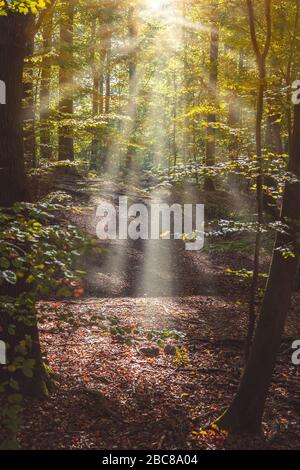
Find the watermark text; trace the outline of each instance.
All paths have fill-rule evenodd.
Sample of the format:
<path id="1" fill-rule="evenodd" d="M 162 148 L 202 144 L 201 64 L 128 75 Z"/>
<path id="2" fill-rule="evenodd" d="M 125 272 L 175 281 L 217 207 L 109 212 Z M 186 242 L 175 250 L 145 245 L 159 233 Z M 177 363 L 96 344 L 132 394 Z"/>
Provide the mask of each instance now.
<path id="1" fill-rule="evenodd" d="M 119 204 L 118 208 L 109 203 L 100 204 L 97 208 L 96 213 L 97 224 L 96 231 L 98 238 L 102 240 L 125 240 L 129 239 L 134 240 L 156 240 L 165 239 L 184 240 L 186 251 L 200 251 L 204 246 L 204 204 L 185 204 L 182 206 L 178 204 L 169 205 L 165 203 L 155 203 L 148 205 L 142 203 L 134 204 L 128 207 L 128 199 L 125 195 L 119 198 Z"/>
<path id="2" fill-rule="evenodd" d="M 5 342 L 0 340 L 0 365 L 5 365 L 6 363 L 6 346 Z"/>
<path id="3" fill-rule="evenodd" d="M 5 105 L 6 103 L 6 85 L 4 81 L 0 80 L 0 105 Z"/>

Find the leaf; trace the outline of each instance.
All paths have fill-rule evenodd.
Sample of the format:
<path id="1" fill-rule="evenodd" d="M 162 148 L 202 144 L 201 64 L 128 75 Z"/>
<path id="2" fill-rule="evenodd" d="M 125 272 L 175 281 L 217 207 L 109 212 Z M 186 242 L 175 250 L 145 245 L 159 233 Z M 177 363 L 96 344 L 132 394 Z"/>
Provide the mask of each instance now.
<path id="1" fill-rule="evenodd" d="M 35 364 L 36 361 L 33 359 L 26 359 L 23 364 L 22 367 L 22 371 L 25 376 L 29 378 L 32 378 L 33 376 L 33 368 Z"/>
<path id="2" fill-rule="evenodd" d="M 64 287 L 60 288 L 57 292 L 57 296 L 60 297 L 68 298 L 72 297 L 72 292 L 67 287 Z"/>
<path id="3" fill-rule="evenodd" d="M 33 283 L 35 279 L 33 275 L 31 274 L 27 277 L 26 282 L 29 284 Z"/>
<path id="4" fill-rule="evenodd" d="M 17 282 L 17 278 L 16 274 L 12 271 L 8 270 L 4 271 L 3 270 L 2 274 L 5 280 L 9 283 L 15 285 Z"/>
<path id="5" fill-rule="evenodd" d="M 1 257 L 0 260 L 0 267 L 4 269 L 8 269 L 10 265 L 10 261 L 6 258 L 5 257 Z"/>

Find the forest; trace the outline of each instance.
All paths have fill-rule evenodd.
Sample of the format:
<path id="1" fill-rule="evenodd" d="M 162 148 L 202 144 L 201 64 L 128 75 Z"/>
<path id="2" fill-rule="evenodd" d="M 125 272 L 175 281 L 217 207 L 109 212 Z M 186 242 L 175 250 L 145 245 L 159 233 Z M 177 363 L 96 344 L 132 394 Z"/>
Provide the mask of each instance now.
<path id="1" fill-rule="evenodd" d="M 0 0 L 0 450 L 144 450 L 159 451 L 300 450 L 300 0 Z"/>

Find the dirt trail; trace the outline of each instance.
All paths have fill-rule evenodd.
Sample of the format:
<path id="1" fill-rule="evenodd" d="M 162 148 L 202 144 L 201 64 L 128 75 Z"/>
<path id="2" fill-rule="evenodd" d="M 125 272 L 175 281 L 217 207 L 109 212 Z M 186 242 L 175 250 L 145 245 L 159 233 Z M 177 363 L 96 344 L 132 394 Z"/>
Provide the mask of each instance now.
<path id="1" fill-rule="evenodd" d="M 185 251 L 183 242 L 162 241 L 154 242 L 99 243 L 108 250 L 87 261 L 87 297 L 77 302 L 42 302 L 39 306 L 42 344 L 50 366 L 55 373 L 56 389 L 45 403 L 30 403 L 26 410 L 20 437 L 23 448 L 173 449 L 187 449 L 196 446 L 192 433 L 218 416 L 230 401 L 237 387 L 242 366 L 243 344 L 247 320 L 247 288 L 237 280 L 224 275 L 224 270 L 228 267 L 251 269 L 251 259 L 240 255 Z M 299 333 L 299 296 L 295 296 L 286 334 L 267 405 L 264 426 L 270 443 L 254 442 L 218 441 L 217 437 L 203 436 L 200 448 L 232 447 L 299 448 L 300 437 L 299 414 L 300 405 L 299 373 L 290 360 L 290 339 Z M 95 230 L 94 207 L 101 200 L 117 200 L 119 188 L 106 188 L 94 181 L 88 195 L 75 193 L 76 205 L 81 208 L 69 218 L 94 236 Z M 176 357 L 165 353 L 167 344 L 177 348 Z M 145 347 L 156 348 L 155 357 L 150 357 L 143 352 Z"/>
<path id="2" fill-rule="evenodd" d="M 99 246 L 104 250 L 99 256 L 88 259 L 86 264 L 87 276 L 87 291 L 89 295 L 104 296 L 156 297 L 202 295 L 227 295 L 229 286 L 233 288 L 237 283 L 232 279 L 224 279 L 224 270 L 233 263 L 240 268 L 251 269 L 251 258 L 241 254 L 222 256 L 216 254 L 212 255 L 206 251 L 186 251 L 184 242 L 179 240 L 148 240 L 126 241 L 120 240 L 103 242 L 99 240 Z M 120 196 L 126 195 L 128 199 L 128 205 L 139 202 L 145 203 L 149 207 L 151 202 L 186 203 L 200 202 L 195 195 L 187 193 L 183 201 L 182 196 L 163 189 L 147 195 L 138 188 L 119 186 L 114 183 L 101 180 L 92 180 L 89 184 L 87 193 L 87 186 L 79 186 L 80 195 L 78 211 L 68 215 L 70 221 L 80 226 L 83 230 L 91 235 L 96 237 L 96 209 L 99 204 L 110 202 L 117 208 Z M 84 197 L 84 205 L 81 204 Z"/>

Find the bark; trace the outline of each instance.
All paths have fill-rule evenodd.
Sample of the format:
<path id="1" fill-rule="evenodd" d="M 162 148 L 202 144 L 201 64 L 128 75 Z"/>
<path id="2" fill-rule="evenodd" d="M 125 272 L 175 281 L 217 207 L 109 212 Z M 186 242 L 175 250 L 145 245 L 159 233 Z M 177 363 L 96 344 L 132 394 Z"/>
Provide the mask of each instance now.
<path id="1" fill-rule="evenodd" d="M 6 86 L 6 104 L 0 105 L 0 206 L 11 206 L 17 201 L 25 200 L 27 196 L 25 172 L 24 167 L 24 156 L 22 122 L 22 98 L 23 94 L 22 81 L 24 66 L 24 60 L 28 38 L 27 34 L 31 19 L 29 15 L 26 16 L 15 13 L 10 13 L 5 17 L 0 17 L 0 80 L 4 82 Z"/>
<path id="2" fill-rule="evenodd" d="M 105 113 L 107 116 L 110 114 L 111 96 L 111 45 L 112 47 L 111 40 L 111 32 L 109 31 L 107 40 L 106 57 L 106 69 L 105 90 Z"/>
<path id="3" fill-rule="evenodd" d="M 51 131 L 49 123 L 50 113 L 50 95 L 51 73 L 51 69 L 52 59 L 48 56 L 52 49 L 52 40 L 53 18 L 53 10 L 50 9 L 46 18 L 44 26 L 42 30 L 43 46 L 43 54 L 44 54 L 41 73 L 40 102 L 40 152 L 42 157 L 51 160 L 52 156 L 51 135 Z"/>
<path id="4" fill-rule="evenodd" d="M 290 92 L 290 88 L 292 81 L 292 77 L 293 73 L 296 49 L 297 41 L 297 35 L 299 27 L 300 8 L 300 4 L 299 0 L 295 0 L 296 5 L 295 6 L 296 9 L 295 14 L 295 18 L 293 31 L 291 36 L 290 44 L 290 48 L 288 61 L 285 80 L 286 82 L 286 86 L 288 90 L 287 96 L 286 111 L 286 115 L 288 131 L 288 146 L 289 152 L 291 147 L 292 125 L 291 107 Z"/>
<path id="5" fill-rule="evenodd" d="M 129 115 L 133 123 L 130 126 L 128 138 L 129 143 L 127 148 L 127 152 L 125 161 L 126 171 L 129 171 L 135 152 L 134 148 L 132 145 L 134 142 L 134 137 L 136 128 L 137 108 L 137 96 L 138 84 L 137 61 L 137 44 L 138 38 L 137 15 L 136 7 L 132 6 L 129 10 L 129 34 L 130 48 L 128 69 L 129 73 L 129 100 L 128 105 L 129 111 Z"/>
<path id="6" fill-rule="evenodd" d="M 273 113 L 267 116 L 266 121 L 266 146 L 270 152 L 281 156 L 284 152 L 282 137 L 281 132 L 281 114 Z M 277 205 L 277 201 L 272 195 L 270 188 L 278 189 L 278 185 L 277 181 L 273 177 L 269 175 L 265 175 L 264 178 L 263 203 L 264 208 L 264 212 L 276 220 L 278 220 L 280 216 L 280 212 Z"/>
<path id="7" fill-rule="evenodd" d="M 228 122 L 228 126 L 233 129 L 237 129 L 240 125 L 241 119 L 241 105 L 239 101 L 239 97 L 237 95 L 235 91 L 232 91 L 229 96 L 229 107 Z M 239 146 L 239 138 L 233 134 L 231 137 L 231 141 L 228 147 L 230 155 L 232 161 L 236 160 L 238 152 Z"/>
<path id="8" fill-rule="evenodd" d="M 217 422 L 220 427 L 235 432 L 260 432 L 265 402 L 272 377 L 288 311 L 290 305 L 299 258 L 300 186 L 300 182 L 286 183 L 283 201 L 282 215 L 282 222 L 289 224 L 289 233 L 285 235 L 278 233 L 276 238 L 269 278 L 250 356 L 238 391 L 230 407 Z M 289 170 L 295 174 L 298 180 L 300 179 L 300 104 L 295 109 L 294 129 L 292 140 Z M 295 256 L 285 259 L 277 248 L 287 245 L 293 247 Z"/>
<path id="9" fill-rule="evenodd" d="M 183 139 L 183 146 L 182 153 L 184 162 L 188 161 L 190 157 L 190 148 L 191 134 L 190 130 L 191 124 L 190 119 L 187 115 L 189 109 L 190 99 L 190 92 L 189 88 L 190 82 L 190 76 L 189 74 L 190 66 L 188 58 L 188 48 L 189 36 L 187 27 L 184 23 L 182 27 L 183 55 L 183 72 L 184 76 L 183 81 L 183 88 L 184 92 L 183 99 L 183 108 L 185 116 L 184 120 Z M 182 5 L 182 13 L 184 19 L 187 15 L 187 4 L 186 0 L 183 0 Z"/>
<path id="10" fill-rule="evenodd" d="M 109 121 L 111 106 L 111 64 L 112 42 L 112 33 L 111 28 L 109 25 L 106 32 L 105 49 L 105 90 L 104 109 L 106 120 L 106 128 L 102 134 L 102 141 L 103 139 L 102 148 L 102 155 L 103 153 L 102 162 L 102 166 L 106 172 L 107 171 L 108 165 L 109 139 Z"/>
<path id="11" fill-rule="evenodd" d="M 255 24 L 255 18 L 252 0 L 247 0 L 247 4 L 248 8 L 250 25 L 250 31 L 253 49 L 255 54 L 259 75 L 258 95 L 257 100 L 256 125 L 256 155 L 258 171 L 257 182 L 256 180 L 257 189 L 256 193 L 258 214 L 257 220 L 258 224 L 255 246 L 253 275 L 251 287 L 249 309 L 249 322 L 245 350 L 245 357 L 247 362 L 249 355 L 255 327 L 256 317 L 256 297 L 258 284 L 260 265 L 261 235 L 261 228 L 264 222 L 264 199 L 263 195 L 264 173 L 264 164 L 262 150 L 262 124 L 264 108 L 264 95 L 266 87 L 266 59 L 270 48 L 272 31 L 271 10 L 272 0 L 265 0 L 265 10 L 267 29 L 265 44 L 261 53 L 257 38 Z"/>
<path id="12" fill-rule="evenodd" d="M 7 380 L 11 377 L 18 382 L 22 394 L 30 397 L 41 398 L 47 396 L 51 383 L 50 379 L 44 365 L 40 346 L 39 335 L 37 324 L 36 312 L 34 308 L 25 312 L 24 307 L 22 312 L 26 319 L 26 323 L 22 320 L 18 312 L 15 318 L 5 312 L 0 310 L 0 324 L 2 328 L 2 339 L 7 345 L 7 364 L 14 364 L 20 355 L 18 348 L 20 341 L 24 341 L 26 338 L 30 338 L 31 344 L 28 349 L 25 359 L 33 359 L 32 370 L 32 376 L 25 375 L 20 369 L 13 372 L 4 371 L 0 368 L 1 381 Z M 8 333 L 11 323 L 15 328 L 15 334 L 12 335 Z"/>
<path id="13" fill-rule="evenodd" d="M 91 53 L 91 62 L 93 79 L 92 102 L 92 112 L 93 116 L 97 116 L 99 112 L 99 86 L 100 82 L 99 75 L 99 71 L 97 65 L 97 61 L 95 43 L 97 36 L 98 38 L 97 31 L 97 19 L 95 18 L 92 23 L 91 34 L 91 40 L 92 44 Z M 90 169 L 94 171 L 97 167 L 97 155 L 98 145 L 97 130 L 92 132 L 94 133 L 91 146 L 91 156 Z"/>
<path id="14" fill-rule="evenodd" d="M 173 155 L 173 166 L 176 167 L 177 163 L 178 150 L 177 143 L 177 87 L 176 76 L 174 73 L 173 78 L 173 89 L 174 93 L 173 110 L 173 143 L 172 141 L 173 145 L 172 151 Z"/>
<path id="15" fill-rule="evenodd" d="M 100 58 L 101 63 L 100 66 L 100 73 L 99 92 L 100 96 L 99 109 L 99 113 L 102 114 L 104 113 L 104 83 L 103 66 L 105 55 L 105 51 L 103 51 Z"/>
<path id="16" fill-rule="evenodd" d="M 65 2 L 62 7 L 62 10 L 60 18 L 60 43 L 59 66 L 59 91 L 60 95 L 59 104 L 59 109 L 60 117 L 62 121 L 59 127 L 59 161 L 67 160 L 74 161 L 73 129 L 72 126 L 63 122 L 66 119 L 72 119 L 73 115 L 73 102 L 74 80 L 73 47 L 73 33 L 74 11 L 74 6 L 73 2 Z"/>
<path id="17" fill-rule="evenodd" d="M 236 89 L 229 93 L 228 100 L 229 107 L 228 120 L 228 126 L 232 129 L 236 129 L 240 128 L 242 117 L 241 103 Z M 238 134 L 232 134 L 230 137 L 230 141 L 228 146 L 229 156 L 231 162 L 235 162 L 238 157 L 239 153 L 239 148 L 240 140 Z M 229 174 L 228 178 L 228 182 L 230 186 L 236 190 L 239 190 L 242 186 L 243 179 L 239 175 L 235 174 Z M 240 81 L 243 70 L 243 59 L 242 50 L 239 53 L 239 60 L 237 66 L 237 73 L 238 79 Z"/>
<path id="18" fill-rule="evenodd" d="M 36 147 L 35 132 L 36 128 L 35 117 L 35 96 L 34 65 L 30 61 L 34 54 L 34 43 L 36 30 L 35 27 L 34 17 L 30 17 L 27 36 L 28 38 L 26 46 L 26 56 L 29 60 L 25 67 L 25 70 L 23 84 L 23 93 L 24 105 L 23 114 L 24 136 L 24 150 L 25 162 L 32 168 L 36 167 Z"/>
<path id="19" fill-rule="evenodd" d="M 283 144 L 281 134 L 281 126 L 280 124 L 281 114 L 272 114 L 267 117 L 266 138 L 266 142 L 269 150 L 281 156 L 284 152 L 283 148 Z"/>
<path id="20" fill-rule="evenodd" d="M 217 90 L 218 74 L 219 43 L 219 26 L 212 26 L 211 31 L 210 59 L 210 68 L 209 85 L 209 89 L 212 99 L 213 104 L 216 103 Z M 206 153 L 206 166 L 210 167 L 215 165 L 216 139 L 216 131 L 213 126 L 216 121 L 217 121 L 217 117 L 215 113 L 210 113 L 207 117 L 208 126 L 207 130 Z M 204 189 L 208 191 L 215 191 L 215 185 L 213 179 L 208 176 L 205 178 Z"/>

